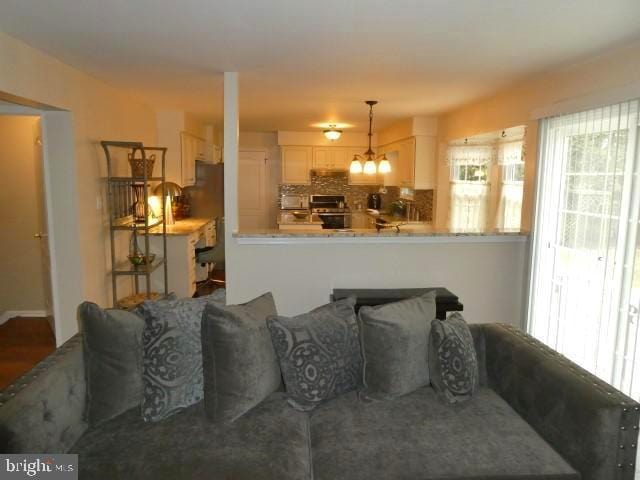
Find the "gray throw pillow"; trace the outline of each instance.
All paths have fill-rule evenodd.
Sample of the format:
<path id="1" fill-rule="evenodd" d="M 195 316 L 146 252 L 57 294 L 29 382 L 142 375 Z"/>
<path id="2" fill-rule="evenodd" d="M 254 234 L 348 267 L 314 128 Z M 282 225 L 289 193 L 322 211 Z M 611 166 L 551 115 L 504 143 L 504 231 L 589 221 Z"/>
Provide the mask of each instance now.
<path id="1" fill-rule="evenodd" d="M 283 376 L 289 403 L 295 408 L 304 411 L 309 411 L 319 404 L 338 395 L 357 389 L 361 386 L 362 372 L 362 359 L 360 350 L 359 331 L 354 309 L 355 297 L 351 297 L 319 307 L 308 313 L 291 318 L 283 317 L 270 317 L 267 322 Z"/>
<path id="2" fill-rule="evenodd" d="M 144 388 L 141 408 L 144 421 L 156 421 L 166 418 L 191 405 L 200 402 L 203 398 L 203 381 L 201 335 L 201 321 L 205 306 L 210 302 L 225 304 L 225 291 L 221 288 L 208 296 L 156 302 L 144 302 L 141 309 L 145 318 L 145 325 L 142 336 L 144 349 L 143 360 L 143 382 Z"/>
<path id="3" fill-rule="evenodd" d="M 205 409 L 208 418 L 214 422 L 230 423 L 256 406 L 272 393 L 281 388 L 281 373 L 266 322 L 266 318 L 277 314 L 272 294 L 267 293 L 245 304 L 224 306 L 211 303 L 206 306 L 202 321 L 202 342 Z"/>
<path id="4" fill-rule="evenodd" d="M 83 302 L 78 310 L 82 332 L 85 373 L 87 387 L 85 416 L 89 424 L 93 426 L 119 415 L 132 408 L 140 405 L 143 389 L 142 374 L 143 350 L 142 345 L 143 319 L 131 312 L 115 309 L 103 309 L 91 302 Z"/>
<path id="5" fill-rule="evenodd" d="M 364 362 L 364 397 L 376 399 L 391 399 L 408 393 L 429 384 L 428 349 L 431 324 L 436 315 L 435 290 L 426 294 L 396 302 L 372 307 L 364 306 L 359 311 Z"/>
<path id="6" fill-rule="evenodd" d="M 477 391 L 479 384 L 479 369 L 473 339 L 468 326 L 461 314 L 456 312 L 443 321 L 437 319 L 432 322 L 429 357 L 429 367 L 432 385 L 436 391 L 444 396 L 446 400 L 452 403 L 463 401 L 469 398 Z"/>

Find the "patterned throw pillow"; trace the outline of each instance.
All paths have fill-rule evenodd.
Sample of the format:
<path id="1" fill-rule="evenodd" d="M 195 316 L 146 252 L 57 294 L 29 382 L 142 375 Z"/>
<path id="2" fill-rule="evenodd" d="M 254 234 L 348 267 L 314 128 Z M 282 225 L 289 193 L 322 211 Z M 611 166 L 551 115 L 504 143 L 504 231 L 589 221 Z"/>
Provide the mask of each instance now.
<path id="1" fill-rule="evenodd" d="M 440 393 L 451 403 L 463 401 L 469 398 L 478 389 L 479 381 L 479 374 L 478 363 L 472 336 L 468 326 L 461 314 L 456 312 L 443 321 L 437 319 L 433 320 L 430 335 L 429 360 L 429 367 L 431 382 L 435 390 Z"/>
<path id="2" fill-rule="evenodd" d="M 166 418 L 191 405 L 203 400 L 203 379 L 201 333 L 201 319 L 206 304 L 212 302 L 225 305 L 225 290 L 219 289 L 210 295 L 202 297 L 153 302 L 144 302 L 141 309 L 146 319 L 142 337 L 143 345 L 143 381 L 144 389 L 141 409 L 144 421 L 156 421 Z"/>
<path id="3" fill-rule="evenodd" d="M 362 367 L 363 363 L 360 350 L 359 331 L 354 309 L 355 297 L 351 297 L 322 306 L 308 313 L 291 318 L 276 316 L 270 317 L 267 322 L 283 376 L 290 405 L 297 409 L 304 411 L 312 410 L 320 403 L 336 396 L 360 388 L 362 380 Z"/>

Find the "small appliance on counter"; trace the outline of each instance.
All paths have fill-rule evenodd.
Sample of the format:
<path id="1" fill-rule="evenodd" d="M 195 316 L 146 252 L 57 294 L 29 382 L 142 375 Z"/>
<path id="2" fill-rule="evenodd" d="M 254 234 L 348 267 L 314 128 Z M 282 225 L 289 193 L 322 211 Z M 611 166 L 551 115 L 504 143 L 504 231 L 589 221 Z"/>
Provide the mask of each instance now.
<path id="1" fill-rule="evenodd" d="M 346 201 L 345 195 L 311 195 L 309 204 L 312 215 L 316 215 L 322 220 L 322 229 L 347 229 L 351 227 L 351 213 Z"/>
<path id="2" fill-rule="evenodd" d="M 294 221 L 309 221 L 310 217 L 309 204 L 309 196 L 302 194 L 282 194 L 280 200 L 280 219 L 283 220 L 290 221 L 292 216 Z"/>
<path id="3" fill-rule="evenodd" d="M 368 196 L 368 200 L 367 204 L 369 209 L 377 210 L 381 210 L 382 208 L 382 197 L 380 193 L 370 193 Z"/>

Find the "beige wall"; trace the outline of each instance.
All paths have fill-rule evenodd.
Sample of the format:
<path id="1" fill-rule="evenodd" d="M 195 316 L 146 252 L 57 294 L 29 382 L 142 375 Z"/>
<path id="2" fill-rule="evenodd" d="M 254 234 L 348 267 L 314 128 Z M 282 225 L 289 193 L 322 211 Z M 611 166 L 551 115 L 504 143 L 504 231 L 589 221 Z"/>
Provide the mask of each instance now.
<path id="1" fill-rule="evenodd" d="M 40 240 L 34 238 L 34 234 L 41 231 L 42 199 L 41 166 L 36 163 L 42 159 L 36 152 L 34 140 L 37 134 L 39 118 L 28 116 L 0 116 L 0 224 L 4 226 L 0 242 L 0 318 L 5 311 L 45 311 L 45 300 Z"/>
<path id="2" fill-rule="evenodd" d="M 297 315 L 328 302 L 332 288 L 410 288 L 434 286 L 445 286 L 458 295 L 465 308 L 465 318 L 471 322 L 504 322 L 523 326 L 523 313 L 527 243 L 523 241 L 487 242 L 482 238 L 476 243 L 454 238 L 446 242 L 418 243 L 368 243 L 356 241 L 351 243 L 333 242 L 328 239 L 312 244 L 302 243 L 254 245 L 238 244 L 237 238 L 227 242 L 228 302 L 245 302 L 267 291 L 272 290 L 280 315 Z"/>
<path id="3" fill-rule="evenodd" d="M 105 209 L 98 209 L 99 203 L 105 205 L 103 177 L 106 169 L 104 156 L 98 144 L 99 140 L 134 140 L 152 144 L 156 142 L 156 124 L 153 110 L 130 96 L 52 58 L 0 32 L 0 93 L 6 93 L 72 112 L 78 197 L 76 201 L 80 223 L 80 251 L 75 258 L 67 258 L 67 262 L 81 262 L 84 280 L 83 297 L 106 306 L 110 301 L 110 278 L 108 274 L 109 256 Z"/>
<path id="4" fill-rule="evenodd" d="M 526 173 L 522 223 L 523 230 L 529 230 L 531 226 L 531 213 L 534 200 L 535 166 L 537 155 L 538 121 L 533 118 L 536 112 L 547 108 L 549 112 L 560 113 L 565 109 L 580 110 L 598 106 L 605 102 L 619 101 L 623 98 L 614 99 L 608 92 L 629 92 L 630 98 L 640 97 L 640 40 L 604 53 L 598 56 L 519 83 L 493 96 L 463 107 L 442 116 L 439 122 L 439 158 L 436 221 L 436 226 L 446 226 L 449 206 L 449 185 L 448 170 L 445 159 L 446 146 L 449 141 L 519 125 L 526 125 Z"/>

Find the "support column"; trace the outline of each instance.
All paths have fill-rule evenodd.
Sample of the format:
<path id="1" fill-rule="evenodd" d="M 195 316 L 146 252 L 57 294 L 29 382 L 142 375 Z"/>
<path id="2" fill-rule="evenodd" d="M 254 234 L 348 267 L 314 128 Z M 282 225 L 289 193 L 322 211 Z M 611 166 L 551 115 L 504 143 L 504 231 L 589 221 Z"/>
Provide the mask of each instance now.
<path id="1" fill-rule="evenodd" d="M 224 157 L 224 204 L 225 226 L 225 270 L 227 293 L 227 301 L 230 303 L 234 302 L 234 281 L 235 277 L 234 266 L 234 261 L 236 245 L 232 235 L 238 228 L 238 147 L 239 125 L 239 95 L 238 72 L 224 72 L 224 128 L 223 135 Z"/>

